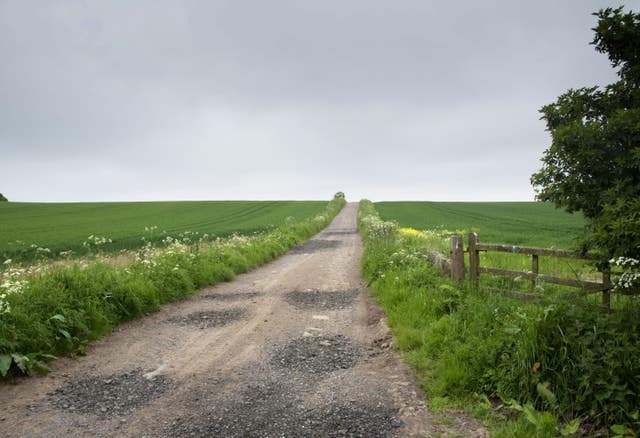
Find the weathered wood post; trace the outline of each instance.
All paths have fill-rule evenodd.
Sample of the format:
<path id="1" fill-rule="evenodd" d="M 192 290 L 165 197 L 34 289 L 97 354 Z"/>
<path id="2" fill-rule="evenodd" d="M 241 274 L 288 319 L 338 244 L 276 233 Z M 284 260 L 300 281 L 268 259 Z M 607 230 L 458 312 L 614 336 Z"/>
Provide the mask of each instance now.
<path id="1" fill-rule="evenodd" d="M 607 288 L 602 291 L 602 304 L 605 309 L 610 310 L 610 289 L 612 286 L 611 279 L 611 275 L 610 268 L 608 267 L 602 270 L 603 278 L 603 285 Z"/>
<path id="2" fill-rule="evenodd" d="M 464 280 L 465 274 L 464 251 L 463 239 L 462 236 L 451 236 L 451 279 L 455 282 L 460 282 Z"/>
<path id="3" fill-rule="evenodd" d="M 469 273 L 470 281 L 473 287 L 477 287 L 479 282 L 479 268 L 480 264 L 479 257 L 479 253 L 477 249 L 478 237 L 477 233 L 472 232 L 468 234 L 468 242 L 469 264 Z"/>
<path id="4" fill-rule="evenodd" d="M 537 276 L 539 272 L 539 257 L 537 254 L 533 254 L 532 257 L 532 272 L 534 276 L 531 280 L 531 291 L 535 291 L 537 279 Z"/>

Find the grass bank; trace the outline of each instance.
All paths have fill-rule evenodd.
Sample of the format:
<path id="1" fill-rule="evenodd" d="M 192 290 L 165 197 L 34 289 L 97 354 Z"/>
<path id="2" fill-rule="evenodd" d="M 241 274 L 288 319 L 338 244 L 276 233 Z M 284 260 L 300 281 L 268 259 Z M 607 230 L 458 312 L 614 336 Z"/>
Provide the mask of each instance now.
<path id="1" fill-rule="evenodd" d="M 308 219 L 283 225 L 269 232 L 247 236 L 235 236 L 208 246 L 189 245 L 176 241 L 158 255 L 156 251 L 141 250 L 135 261 L 115 267 L 104 263 L 94 263 L 87 266 L 57 267 L 31 274 L 13 269 L 14 274 L 5 276 L 0 287 L 0 376 L 37 371 L 46 372 L 46 361 L 58 355 L 83 353 L 89 341 L 110 332 L 118 323 L 156 311 L 161 304 L 181 299 L 204 286 L 230 280 L 237 274 L 248 271 L 285 253 L 293 246 L 300 243 L 327 226 L 345 204 L 344 194 L 338 193 L 320 214 Z"/>
<path id="2" fill-rule="evenodd" d="M 425 244 L 419 237 L 399 233 L 397 223 L 381 220 L 371 202 L 361 201 L 358 222 L 365 244 L 362 262 L 362 271 L 375 298 L 384 308 L 398 348 L 415 370 L 422 386 L 430 397 L 432 407 L 461 406 L 488 422 L 495 436 L 513 437 L 552 436 L 572 433 L 589 436 L 605 434 L 634 436 L 640 428 L 638 409 L 640 404 L 640 311 L 637 303 L 618 313 L 610 314 L 591 310 L 566 301 L 556 300 L 543 305 L 524 302 L 490 292 L 453 283 L 434 269 L 425 259 L 420 248 Z"/>

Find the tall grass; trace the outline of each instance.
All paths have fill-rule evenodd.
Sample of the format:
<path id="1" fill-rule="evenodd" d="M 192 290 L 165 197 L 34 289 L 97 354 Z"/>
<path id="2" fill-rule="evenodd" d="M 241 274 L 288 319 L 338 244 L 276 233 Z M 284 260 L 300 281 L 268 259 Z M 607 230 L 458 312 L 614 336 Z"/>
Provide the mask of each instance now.
<path id="1" fill-rule="evenodd" d="M 46 371 L 46 361 L 55 355 L 82 353 L 90 341 L 109 332 L 118 323 L 156 311 L 164 303 L 177 300 L 192 293 L 200 287 L 232 279 L 235 275 L 249 270 L 287 252 L 292 247 L 324 228 L 345 205 L 344 196 L 335 196 L 322 213 L 312 218 L 281 226 L 271 232 L 250 236 L 235 236 L 211 246 L 187 245 L 177 242 L 159 254 L 142 250 L 135 261 L 114 267 L 104 263 L 96 263 L 86 266 L 58 267 L 7 283 L 0 288 L 0 301 L 6 304 L 0 308 L 0 374 L 27 373 L 33 370 Z"/>
<path id="2" fill-rule="evenodd" d="M 365 243 L 361 269 L 375 298 L 384 308 L 398 348 L 415 370 L 423 387 L 436 404 L 451 403 L 464 406 L 492 421 L 496 436 L 554 436 L 563 432 L 591 435 L 627 428 L 638 431 L 638 409 L 640 403 L 640 313 L 638 303 L 614 314 L 590 310 L 559 299 L 542 304 L 528 303 L 489 292 L 484 288 L 473 289 L 463 284 L 455 284 L 435 270 L 422 255 L 423 240 L 415 236 L 394 232 L 394 225 L 379 218 L 373 204 L 362 200 L 359 215 L 359 224 Z"/>

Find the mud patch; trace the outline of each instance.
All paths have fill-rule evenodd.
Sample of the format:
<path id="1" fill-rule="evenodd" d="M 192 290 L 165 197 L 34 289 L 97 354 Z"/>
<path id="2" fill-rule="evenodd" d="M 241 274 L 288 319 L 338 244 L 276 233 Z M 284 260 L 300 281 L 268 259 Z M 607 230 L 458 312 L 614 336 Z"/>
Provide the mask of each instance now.
<path id="1" fill-rule="evenodd" d="M 348 338 L 342 335 L 334 336 L 320 336 L 304 337 L 293 340 L 276 351 L 271 358 L 271 364 L 283 368 L 312 373 L 324 373 L 353 367 L 358 360 L 361 353 L 359 348 Z"/>
<path id="2" fill-rule="evenodd" d="M 217 310 L 213 310 L 201 311 L 185 315 L 178 315 L 168 319 L 167 321 L 178 325 L 196 327 L 200 329 L 205 329 L 222 326 L 241 319 L 245 316 L 246 312 L 245 310 L 237 308 L 231 308 L 233 309 Z"/>
<path id="3" fill-rule="evenodd" d="M 127 372 L 105 376 L 90 377 L 68 381 L 60 387 L 48 394 L 50 402 L 57 408 L 64 411 L 95 415 L 101 418 L 114 415 L 118 416 L 129 415 L 138 407 L 145 404 L 159 396 L 169 388 L 171 380 L 164 376 L 156 376 L 152 379 L 143 378 L 144 370 L 136 369 Z"/>
<path id="4" fill-rule="evenodd" d="M 206 300 L 227 301 L 234 301 L 247 300 L 255 298 L 261 295 L 257 292 L 233 292 L 231 293 L 214 293 L 201 296 L 201 298 Z"/>
<path id="5" fill-rule="evenodd" d="M 306 292 L 294 291 L 286 294 L 285 299 L 289 304 L 301 309 L 326 310 L 344 309 L 350 307 L 353 303 L 354 299 L 358 292 L 356 289 L 351 290 L 335 291 L 304 291 Z"/>
<path id="6" fill-rule="evenodd" d="M 313 253 L 337 248 L 341 246 L 342 242 L 338 240 L 325 240 L 313 239 L 315 240 L 310 240 L 300 245 L 293 247 L 290 252 L 294 254 Z"/>

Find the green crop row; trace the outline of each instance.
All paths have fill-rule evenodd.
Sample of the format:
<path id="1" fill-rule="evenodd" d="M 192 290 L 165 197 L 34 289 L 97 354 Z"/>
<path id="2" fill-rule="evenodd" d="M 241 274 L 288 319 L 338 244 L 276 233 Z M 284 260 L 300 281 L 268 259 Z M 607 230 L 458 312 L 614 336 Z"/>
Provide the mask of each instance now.
<path id="1" fill-rule="evenodd" d="M 638 408 L 640 404 L 640 305 L 629 304 L 625 310 L 609 314 L 559 299 L 541 304 L 525 302 L 490 292 L 483 288 L 474 289 L 465 284 L 455 284 L 436 270 L 422 255 L 423 240 L 408 233 L 399 233 L 397 223 L 381 220 L 373 204 L 365 200 L 360 203 L 359 226 L 365 242 L 362 271 L 376 300 L 385 310 L 399 350 L 415 369 L 422 386 L 430 397 L 432 408 L 453 405 L 465 407 L 492 425 L 494 436 L 555 436 L 559 434 L 606 435 L 639 430 Z"/>
<path id="2" fill-rule="evenodd" d="M 157 310 L 161 304 L 181 299 L 201 287 L 232 279 L 234 275 L 251 269 L 287 252 L 291 247 L 302 242 L 328 225 L 345 204 L 344 196 L 339 192 L 320 214 L 308 219 L 283 225 L 269 232 L 247 236 L 237 236 L 203 247 L 176 242 L 160 253 L 141 251 L 135 261 L 115 266 L 104 263 L 94 263 L 84 267 L 78 265 L 57 267 L 30 275 L 15 273 L 11 268 L 0 287 L 0 373 L 3 377 L 16 372 L 46 371 L 46 361 L 57 355 L 82 353 L 90 341 L 111 331 L 116 324 Z"/>
<path id="3" fill-rule="evenodd" d="M 15 262 L 31 263 L 35 260 L 63 258 L 87 254 L 92 251 L 90 235 L 94 238 L 105 238 L 100 247 L 101 252 L 108 253 L 139 248 L 150 242 L 156 244 L 168 236 L 177 237 L 182 233 L 188 232 L 199 237 L 206 235 L 209 240 L 234 234 L 249 234 L 273 229 L 289 220 L 301 220 L 312 217 L 322 211 L 327 201 L 183 201 L 179 202 L 74 203 L 0 203 L 0 260 L 11 259 Z"/>

